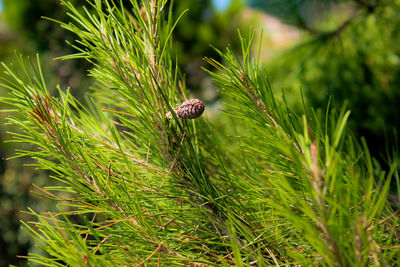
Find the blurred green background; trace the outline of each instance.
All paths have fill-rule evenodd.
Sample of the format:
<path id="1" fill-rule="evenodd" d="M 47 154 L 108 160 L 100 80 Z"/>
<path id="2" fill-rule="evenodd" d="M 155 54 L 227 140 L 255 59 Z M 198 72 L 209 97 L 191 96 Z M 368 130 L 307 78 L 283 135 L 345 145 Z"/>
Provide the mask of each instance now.
<path id="1" fill-rule="evenodd" d="M 179 24 L 174 34 L 178 49 L 179 65 L 186 78 L 187 84 L 193 95 L 204 100 L 210 112 L 218 109 L 218 95 L 209 77 L 201 68 L 211 68 L 204 62 L 203 57 L 220 58 L 210 44 L 221 50 L 228 44 L 236 51 L 240 50 L 236 29 L 241 30 L 243 36 L 247 35 L 251 27 L 261 32 L 262 44 L 260 56 L 267 71 L 273 88 L 279 93 L 283 90 L 287 101 L 292 108 L 299 112 L 303 110 L 302 93 L 307 104 L 324 110 L 330 98 L 332 107 L 341 107 L 345 102 L 352 111 L 350 123 L 357 138 L 365 136 L 377 163 L 384 168 L 388 161 L 396 159 L 397 133 L 400 129 L 399 103 L 400 97 L 400 0 L 249 0 L 245 1 L 215 0 L 175 0 L 173 15 L 177 18 L 186 8 L 190 9 Z M 90 90 L 91 80 L 85 76 L 90 65 L 84 61 L 62 61 L 53 59 L 62 55 L 74 53 L 65 41 L 73 42 L 74 36 L 60 28 L 57 24 L 41 18 L 42 16 L 68 22 L 67 14 L 58 0 L 0 0 L 0 60 L 8 63 L 15 61 L 15 53 L 33 56 L 39 52 L 49 89 L 59 84 L 63 88 L 70 87 L 73 94 L 79 99 L 84 99 L 84 94 Z M 21 212 L 29 207 L 41 211 L 55 208 L 53 203 L 38 198 L 31 192 L 34 188 L 31 183 L 41 186 L 52 183 L 47 174 L 22 165 L 31 163 L 31 159 L 5 159 L 14 155 L 14 150 L 22 147 L 4 141 L 12 137 L 6 131 L 16 130 L 2 126 L 0 134 L 0 266 L 11 264 L 23 266 L 27 263 L 16 255 L 22 256 L 35 249 L 32 240 L 21 228 L 20 220 L 30 220 L 28 216 Z M 8 107 L 1 104 L 0 121 L 4 125 Z M 8 90 L 0 87 L 0 95 L 6 95 Z M 82 0 L 71 0 L 78 8 Z M 253 54 L 257 54 L 257 40 Z M 217 114 L 209 112 L 209 116 Z"/>

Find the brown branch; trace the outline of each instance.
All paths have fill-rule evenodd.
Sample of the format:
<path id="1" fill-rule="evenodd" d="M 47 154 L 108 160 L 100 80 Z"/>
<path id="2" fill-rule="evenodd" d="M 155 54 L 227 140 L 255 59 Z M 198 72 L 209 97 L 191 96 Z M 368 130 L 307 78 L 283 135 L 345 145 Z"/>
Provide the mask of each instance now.
<path id="1" fill-rule="evenodd" d="M 353 16 L 349 18 L 345 21 L 339 26 L 335 29 L 331 31 L 320 31 L 309 26 L 303 19 L 299 17 L 297 20 L 297 26 L 305 31 L 309 33 L 317 38 L 326 39 L 334 37 L 340 35 L 357 17 L 361 15 L 360 13 L 356 14 L 353 14 Z M 362 0 L 355 0 L 353 1 L 360 2 L 365 2 Z M 375 8 L 375 6 L 374 5 L 374 8 L 370 11 L 373 12 Z"/>
<path id="2" fill-rule="evenodd" d="M 315 199 L 316 197 L 316 202 L 318 209 L 322 216 L 322 219 L 316 221 L 317 226 L 320 228 L 325 236 L 324 238 L 324 242 L 327 247 L 334 256 L 337 264 L 337 266 L 343 266 L 342 261 L 342 256 L 341 256 L 337 242 L 333 238 L 331 232 L 327 226 L 325 222 L 325 218 L 327 217 L 325 213 L 326 208 L 325 207 L 326 203 L 323 197 L 322 197 L 324 185 L 324 181 L 323 172 L 319 169 L 318 164 L 318 151 L 316 141 L 314 141 L 311 146 L 310 150 L 311 158 L 311 162 L 310 171 L 313 178 L 312 187 L 316 194 Z"/>
<path id="3" fill-rule="evenodd" d="M 377 7 L 377 3 L 373 4 L 371 4 L 367 2 L 364 0 L 354 0 L 354 2 L 355 2 L 359 5 L 363 7 L 367 10 L 368 13 L 373 13 Z"/>
<path id="4" fill-rule="evenodd" d="M 250 85 L 245 73 L 242 71 L 240 71 L 239 74 L 240 80 L 242 83 L 243 87 L 252 99 L 257 105 L 273 124 L 276 128 L 278 125 L 274 118 L 269 114 L 263 101 L 255 94 Z"/>
<path id="5" fill-rule="evenodd" d="M 164 242 L 161 242 L 155 250 L 144 260 L 137 265 L 135 266 L 142 266 L 144 264 L 154 256 L 157 252 L 158 251 L 162 248 Z"/>
<path id="6" fill-rule="evenodd" d="M 109 235 L 102 240 L 96 247 L 93 252 L 94 254 L 97 253 L 97 252 L 101 245 L 105 243 L 111 236 L 112 238 L 112 234 Z"/>

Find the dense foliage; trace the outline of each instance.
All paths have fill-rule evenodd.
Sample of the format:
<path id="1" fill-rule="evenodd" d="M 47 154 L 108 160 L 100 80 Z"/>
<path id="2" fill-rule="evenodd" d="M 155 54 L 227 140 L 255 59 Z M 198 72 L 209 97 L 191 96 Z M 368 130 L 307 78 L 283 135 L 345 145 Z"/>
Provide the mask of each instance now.
<path id="1" fill-rule="evenodd" d="M 0 13 L 1 21 L 4 25 L 0 34 L 0 60 L 10 63 L 15 61 L 15 51 L 28 55 L 34 55 L 37 51 L 44 63 L 42 67 L 50 94 L 57 95 L 56 85 L 59 84 L 64 90 L 69 86 L 71 94 L 79 100 L 83 100 L 86 92 L 90 90 L 91 80 L 87 75 L 87 71 L 90 65 L 86 60 L 53 60 L 59 56 L 73 53 L 74 49 L 67 45 L 75 39 L 75 34 L 65 30 L 46 18 L 50 18 L 62 21 L 68 21 L 67 8 L 57 0 L 34 1 L 28 0 L 3 0 L 3 8 Z M 185 77 L 191 90 L 203 95 L 204 90 L 198 90 L 205 87 L 209 88 L 207 101 L 215 101 L 216 94 L 213 89 L 208 86 L 210 78 L 201 68 L 208 64 L 201 59 L 205 56 L 218 57 L 218 53 L 208 45 L 212 43 L 217 48 L 224 48 L 234 36 L 241 20 L 240 15 L 243 6 L 233 2 L 226 10 L 218 12 L 214 9 L 210 0 L 196 0 L 190 1 L 175 0 L 170 15 L 176 20 L 186 9 L 191 8 L 180 19 L 181 23 L 177 24 L 173 36 L 180 45 L 173 51 L 173 60 L 179 54 L 179 68 L 185 70 Z M 26 146 L 22 144 L 16 144 L 1 142 L 0 149 L 0 202 L 2 203 L 0 211 L 0 247 L 7 248 L 0 251 L 0 266 L 11 264 L 22 264 L 23 260 L 15 255 L 26 255 L 29 251 L 36 250 L 28 236 L 22 229 L 20 221 L 30 219 L 29 215 L 19 212 L 27 206 L 40 210 L 47 208 L 53 210 L 54 203 L 36 197 L 32 190 L 32 182 L 40 186 L 58 183 L 48 179 L 49 172 L 23 168 L 23 164 L 31 164 L 33 160 L 26 158 L 18 158 L 7 161 L 5 159 L 12 156 L 14 149 Z M 9 138 L 5 130 L 18 131 L 17 127 L 1 127 L 0 132 L 0 137 L 2 141 Z M 235 51 L 241 47 L 239 41 L 234 41 L 230 43 Z M 71 1 L 78 9 L 82 8 L 82 1 Z M 7 95 L 7 90 L 0 86 L 0 95 Z M 6 113 L 0 113 L 1 124 L 5 121 Z M 122 0 L 124 5 L 129 6 L 130 0 Z M 9 108 L 0 103 L 2 109 Z M 229 23 L 233 17 L 236 23 Z M 87 10 L 93 9 L 89 4 Z"/>

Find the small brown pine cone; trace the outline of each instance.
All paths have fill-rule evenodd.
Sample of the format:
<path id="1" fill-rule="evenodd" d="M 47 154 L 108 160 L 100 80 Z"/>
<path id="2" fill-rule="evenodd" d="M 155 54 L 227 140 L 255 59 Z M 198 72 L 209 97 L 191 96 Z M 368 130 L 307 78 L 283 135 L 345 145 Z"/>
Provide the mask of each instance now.
<path id="1" fill-rule="evenodd" d="M 190 99 L 185 101 L 184 101 L 182 105 L 179 108 L 175 109 L 175 111 L 178 117 L 184 119 L 193 119 L 198 117 L 201 116 L 204 111 L 204 105 L 202 101 L 197 99 Z"/>

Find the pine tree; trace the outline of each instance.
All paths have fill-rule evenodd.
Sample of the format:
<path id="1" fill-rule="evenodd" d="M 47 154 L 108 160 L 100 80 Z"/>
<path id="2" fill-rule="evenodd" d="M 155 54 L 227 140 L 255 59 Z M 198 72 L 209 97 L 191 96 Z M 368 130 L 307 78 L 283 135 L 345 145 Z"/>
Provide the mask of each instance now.
<path id="1" fill-rule="evenodd" d="M 325 108 L 329 98 L 333 99 L 330 104 L 339 108 L 344 101 L 348 101 L 348 107 L 352 112 L 349 124 L 355 135 L 365 137 L 368 142 L 371 153 L 385 169 L 390 158 L 398 158 L 397 150 L 394 154 L 390 146 L 398 146 L 398 132 L 400 132 L 400 120 L 397 104 L 400 100 L 400 52 L 399 48 L 400 36 L 400 2 L 389 0 L 327 0 L 321 1 L 311 0 L 297 1 L 275 0 L 249 0 L 250 5 L 261 8 L 266 12 L 278 17 L 283 21 L 301 34 L 297 44 L 275 55 L 267 61 L 272 87 L 279 89 L 283 87 L 288 94 L 288 101 L 301 109 L 300 97 L 293 97 L 300 95 L 301 88 L 308 102 L 315 108 Z"/>
<path id="2" fill-rule="evenodd" d="M 304 105 L 304 114 L 293 113 L 284 100 L 274 97 L 265 72 L 259 66 L 258 58 L 251 58 L 250 48 L 256 33 L 244 37 L 239 35 L 242 46 L 242 56 L 238 57 L 232 50 L 218 51 L 224 62 L 206 59 L 218 71 L 211 73 L 220 91 L 224 111 L 220 119 L 214 121 L 208 118 L 201 100 L 190 99 L 175 59 L 171 57 L 173 49 L 172 32 L 178 21 L 172 21 L 164 0 L 131 1 L 132 6 L 125 7 L 108 0 L 88 0 L 95 12 L 80 12 L 68 1 L 62 3 L 70 10 L 71 24 L 60 23 L 62 27 L 76 34 L 79 40 L 72 45 L 78 52 L 61 59 L 85 58 L 94 66 L 89 73 L 95 81 L 92 94 L 88 94 L 86 103 L 79 103 L 69 92 L 58 88 L 58 97 L 49 95 L 38 56 L 36 62 L 19 57 L 17 66 L 3 65 L 6 71 L 1 83 L 10 90 L 11 96 L 0 100 L 13 106 L 15 111 L 8 121 L 22 129 L 22 133 L 13 133 L 15 142 L 24 142 L 36 148 L 17 151 L 17 156 L 35 158 L 37 168 L 51 171 L 53 178 L 61 182 L 62 186 L 37 188 L 38 192 L 58 203 L 58 212 L 39 213 L 28 209 L 37 218 L 37 222 L 25 222 L 26 227 L 47 255 L 29 254 L 29 262 L 50 266 L 99 266 L 132 265 L 145 266 L 268 265 L 329 265 L 333 266 L 394 265 L 400 257 L 398 217 L 386 200 L 391 178 L 397 175 L 397 166 L 393 165 L 388 174 L 373 168 L 366 143 L 358 144 L 346 127 L 350 111 L 328 109 L 324 115 Z"/>

